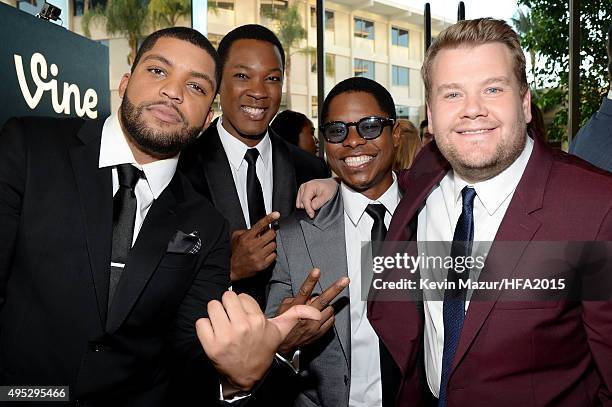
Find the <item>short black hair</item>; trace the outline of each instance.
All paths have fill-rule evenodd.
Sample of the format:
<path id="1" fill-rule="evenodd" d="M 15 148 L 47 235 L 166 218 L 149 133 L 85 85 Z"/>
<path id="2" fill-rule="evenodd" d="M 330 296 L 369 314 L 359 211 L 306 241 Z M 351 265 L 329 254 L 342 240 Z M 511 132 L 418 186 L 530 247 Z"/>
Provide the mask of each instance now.
<path id="1" fill-rule="evenodd" d="M 196 30 L 186 27 L 172 27 L 155 31 L 145 38 L 138 50 L 130 71 L 133 73 L 143 54 L 152 49 L 159 39 L 168 37 L 186 41 L 202 49 L 211 56 L 215 64 L 215 79 L 216 85 L 215 94 L 220 86 L 221 72 L 220 60 L 217 52 L 214 47 L 206 37 Z"/>
<path id="2" fill-rule="evenodd" d="M 311 122 L 310 121 L 307 116 L 299 112 L 290 110 L 286 110 L 279 113 L 271 123 L 270 126 L 276 133 L 288 142 L 294 145 L 298 146 L 299 142 L 299 135 L 306 124 Z"/>
<path id="3" fill-rule="evenodd" d="M 333 99 L 340 94 L 347 93 L 364 92 L 373 96 L 377 102 L 380 109 L 387 114 L 389 118 L 396 119 L 395 105 L 392 97 L 388 90 L 374 80 L 362 77 L 351 77 L 340 82 L 334 86 L 324 100 L 321 111 L 321 124 L 324 124 L 327 119 L 330 104 Z"/>
<path id="4" fill-rule="evenodd" d="M 224 66 L 228 58 L 231 47 L 233 43 L 239 40 L 248 39 L 263 41 L 273 44 L 278 49 L 281 59 L 282 69 L 284 72 L 285 62 L 285 53 L 282 45 L 279 39 L 272 31 L 265 27 L 257 24 L 248 24 L 237 27 L 224 36 L 220 42 L 217 51 L 220 57 L 221 71 L 223 71 Z"/>

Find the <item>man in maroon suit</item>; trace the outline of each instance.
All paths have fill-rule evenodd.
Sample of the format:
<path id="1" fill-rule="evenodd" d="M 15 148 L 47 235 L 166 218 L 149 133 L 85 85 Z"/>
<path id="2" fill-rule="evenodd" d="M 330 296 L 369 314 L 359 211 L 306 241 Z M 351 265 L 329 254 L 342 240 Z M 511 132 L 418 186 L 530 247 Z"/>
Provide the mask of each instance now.
<path id="1" fill-rule="evenodd" d="M 550 284 L 565 285 L 535 298 L 536 290 L 511 290 L 481 291 L 449 288 L 437 299 L 431 290 L 421 291 L 424 301 L 409 300 L 404 290 L 402 302 L 387 301 L 398 294 L 373 289 L 368 309 L 369 321 L 402 370 L 403 382 L 396 401 L 399 406 L 583 406 L 612 406 L 612 304 L 610 291 L 612 224 L 612 177 L 579 159 L 551 149 L 541 141 L 527 137 L 526 124 L 531 120 L 530 107 L 531 101 L 525 73 L 525 59 L 515 32 L 504 21 L 489 19 L 462 21 L 443 31 L 427 52 L 422 70 L 428 107 L 429 130 L 436 140 L 424 147 L 410 171 L 401 173 L 398 179 L 405 193 L 393 217 L 386 241 L 415 243 L 419 250 L 424 242 L 452 241 L 451 258 L 471 253 L 477 242 L 493 242 L 478 281 L 523 283 L 527 279 L 546 278 Z M 324 183 L 297 195 L 308 211 L 319 204 L 306 196 L 327 189 Z M 396 269 L 386 273 L 386 282 L 400 281 L 407 271 Z M 449 268 L 445 281 L 466 281 L 460 271 Z M 417 270 L 416 276 L 423 279 L 423 270 Z"/>

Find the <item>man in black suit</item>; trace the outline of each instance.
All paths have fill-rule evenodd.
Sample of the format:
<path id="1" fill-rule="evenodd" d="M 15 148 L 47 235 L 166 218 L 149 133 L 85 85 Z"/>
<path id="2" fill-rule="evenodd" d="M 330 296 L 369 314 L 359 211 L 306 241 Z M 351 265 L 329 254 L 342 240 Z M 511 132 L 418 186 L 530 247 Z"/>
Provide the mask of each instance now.
<path id="1" fill-rule="evenodd" d="M 130 73 L 123 76 L 119 90 L 123 99 L 119 112 L 101 120 L 38 118 L 10 119 L 0 134 L 0 341 L 0 385 L 69 385 L 70 399 L 79 405 L 102 406 L 147 406 L 175 405 L 176 400 L 168 392 L 170 372 L 174 369 L 194 378 L 201 406 L 219 400 L 220 378 L 215 369 L 222 373 L 225 396 L 250 389 L 266 370 L 290 323 L 266 320 L 253 310 L 254 300 L 228 292 L 230 251 L 227 223 L 206 199 L 197 194 L 183 176 L 175 172 L 179 151 L 205 129 L 212 117 L 211 105 L 221 76 L 217 54 L 207 39 L 193 29 L 173 28 L 156 32 L 143 41 Z M 255 354 L 245 361 L 241 354 Z M 212 363 L 203 354 L 203 346 Z"/>
<path id="2" fill-rule="evenodd" d="M 280 107 L 285 59 L 283 47 L 275 34 L 261 25 L 245 25 L 232 30 L 220 42 L 218 50 L 222 66 L 223 77 L 220 88 L 220 99 L 223 115 L 186 151 L 182 153 L 179 168 L 186 173 L 197 191 L 210 198 L 214 206 L 222 212 L 229 222 L 232 240 L 231 278 L 234 291 L 252 294 L 263 307 L 265 303 L 265 288 L 271 274 L 271 266 L 276 259 L 275 229 L 268 226 L 282 216 L 286 216 L 293 212 L 297 188 L 302 182 L 328 175 L 328 170 L 321 160 L 286 142 L 268 127 Z"/>

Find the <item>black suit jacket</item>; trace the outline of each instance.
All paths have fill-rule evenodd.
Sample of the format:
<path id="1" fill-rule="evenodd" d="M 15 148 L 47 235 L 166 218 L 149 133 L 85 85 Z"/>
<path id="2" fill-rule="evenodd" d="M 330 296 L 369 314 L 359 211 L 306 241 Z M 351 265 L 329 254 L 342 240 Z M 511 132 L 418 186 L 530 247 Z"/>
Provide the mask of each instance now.
<path id="1" fill-rule="evenodd" d="M 196 319 L 205 315 L 208 300 L 219 299 L 228 286 L 230 251 L 227 224 L 209 202 L 194 191 L 189 183 L 178 173 L 151 207 L 130 253 L 111 307 L 107 310 L 112 231 L 112 181 L 110 168 L 98 169 L 101 133 L 104 120 L 84 121 L 77 119 L 26 118 L 9 120 L 0 134 L 0 311 L 0 384 L 70 386 L 70 397 L 94 405 L 156 406 L 173 403 L 167 392 L 169 372 L 172 366 L 202 376 L 198 393 L 212 401 L 218 398 L 218 377 L 199 346 L 194 325 Z M 177 231 L 200 233 L 202 248 L 197 254 L 167 252 L 168 245 Z"/>
<path id="2" fill-rule="evenodd" d="M 194 144 L 181 153 L 179 164 L 179 170 L 186 174 L 198 192 L 210 199 L 213 205 L 220 210 L 228 221 L 230 226 L 230 233 L 236 230 L 247 228 L 233 178 L 230 165 L 217 130 L 217 118 Z M 273 174 L 273 187 L 272 210 L 280 212 L 282 218 L 294 212 L 297 187 L 307 181 L 317 178 L 328 178 L 329 171 L 324 161 L 286 142 L 269 127 L 269 134 L 272 146 Z M 271 268 L 255 277 L 235 282 L 232 287 L 238 292 L 245 292 L 254 296 L 265 310 L 265 289 L 271 274 Z"/>

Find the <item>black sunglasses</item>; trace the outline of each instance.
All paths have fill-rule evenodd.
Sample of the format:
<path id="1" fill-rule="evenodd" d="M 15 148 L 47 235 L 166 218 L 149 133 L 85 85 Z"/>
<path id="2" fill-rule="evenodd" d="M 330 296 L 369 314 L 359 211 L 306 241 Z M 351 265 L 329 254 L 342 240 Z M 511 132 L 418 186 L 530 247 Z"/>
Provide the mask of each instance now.
<path id="1" fill-rule="evenodd" d="M 320 130 L 327 142 L 332 143 L 340 143 L 344 141 L 348 135 L 350 127 L 355 125 L 358 135 L 367 140 L 375 139 L 381 135 L 384 127 L 394 125 L 394 119 L 374 116 L 371 117 L 365 117 L 356 122 L 347 123 L 340 121 L 333 121 L 320 126 Z"/>

